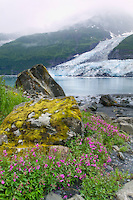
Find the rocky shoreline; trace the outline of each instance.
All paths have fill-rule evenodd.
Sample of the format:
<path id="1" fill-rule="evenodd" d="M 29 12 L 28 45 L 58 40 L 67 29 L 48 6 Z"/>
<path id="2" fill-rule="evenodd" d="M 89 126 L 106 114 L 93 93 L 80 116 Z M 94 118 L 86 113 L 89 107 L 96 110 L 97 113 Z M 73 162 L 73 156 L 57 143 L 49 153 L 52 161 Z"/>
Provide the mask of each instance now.
<path id="1" fill-rule="evenodd" d="M 106 114 L 111 118 L 126 117 L 133 117 L 133 94 L 114 94 L 110 95 L 118 105 L 108 106 L 104 106 L 104 105 L 100 103 L 100 98 L 105 95 L 100 94 L 102 95 L 90 96 L 92 95 L 86 96 L 75 96 L 75 98 L 79 105 L 81 110 L 88 109 L 90 109 L 94 114 L 98 112 L 98 113 L 102 112 Z"/>

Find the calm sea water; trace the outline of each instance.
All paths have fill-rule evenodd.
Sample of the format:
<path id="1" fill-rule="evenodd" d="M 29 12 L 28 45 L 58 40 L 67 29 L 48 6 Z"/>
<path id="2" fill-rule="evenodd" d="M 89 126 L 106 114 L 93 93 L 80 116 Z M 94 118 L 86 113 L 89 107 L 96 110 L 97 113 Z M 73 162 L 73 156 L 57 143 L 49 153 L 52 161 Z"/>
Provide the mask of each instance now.
<path id="1" fill-rule="evenodd" d="M 102 94 L 133 94 L 133 77 L 131 78 L 125 77 L 101 78 L 91 77 L 87 78 L 71 77 L 64 77 L 56 76 L 54 77 L 53 77 L 58 84 L 62 87 L 66 95 L 80 96 L 84 96 Z M 14 86 L 17 78 L 17 76 L 5 76 L 5 81 L 6 85 Z"/>

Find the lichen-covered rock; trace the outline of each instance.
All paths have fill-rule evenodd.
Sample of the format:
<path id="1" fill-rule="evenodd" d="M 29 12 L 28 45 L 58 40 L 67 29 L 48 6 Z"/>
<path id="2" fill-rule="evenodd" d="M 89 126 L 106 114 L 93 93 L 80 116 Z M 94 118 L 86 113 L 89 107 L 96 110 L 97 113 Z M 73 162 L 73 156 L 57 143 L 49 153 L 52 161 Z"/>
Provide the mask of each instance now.
<path id="1" fill-rule="evenodd" d="M 16 85 L 17 89 L 19 87 L 23 88 L 24 92 L 28 92 L 28 94 L 33 95 L 43 94 L 43 95 L 52 97 L 65 96 L 65 94 L 63 90 L 50 75 L 47 70 L 42 64 L 38 64 L 30 69 L 28 69 L 20 73 L 17 78 L 16 83 Z"/>
<path id="2" fill-rule="evenodd" d="M 47 144 L 61 144 L 68 140 L 72 137 L 82 133 L 82 127 L 81 114 L 76 101 L 73 97 L 66 97 L 62 98 L 54 99 L 49 99 L 33 100 L 24 104 L 17 108 L 12 111 L 5 119 L 0 127 L 0 134 L 2 139 L 0 143 L 10 147 L 16 147 L 20 148 L 32 146 L 36 143 Z"/>

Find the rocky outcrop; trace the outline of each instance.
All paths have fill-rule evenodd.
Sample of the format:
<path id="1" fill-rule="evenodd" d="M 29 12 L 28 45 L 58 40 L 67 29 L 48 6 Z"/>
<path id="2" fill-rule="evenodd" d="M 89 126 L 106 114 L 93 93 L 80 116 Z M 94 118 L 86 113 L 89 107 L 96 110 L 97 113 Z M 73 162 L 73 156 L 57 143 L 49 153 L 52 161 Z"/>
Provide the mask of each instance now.
<path id="1" fill-rule="evenodd" d="M 4 138 L 0 142 L 0 144 L 10 147 L 16 147 L 20 148 L 32 146 L 36 143 L 47 144 L 61 144 L 65 142 L 74 136 L 79 135 L 77 134 L 82 134 L 82 128 L 81 113 L 78 107 L 76 100 L 72 97 L 63 97 L 65 98 L 51 99 L 41 99 L 35 100 L 25 103 L 12 111 L 5 119 L 2 124 L 0 128 L 0 138 Z"/>
<path id="2" fill-rule="evenodd" d="M 125 184 L 123 188 L 119 190 L 116 194 L 117 198 L 115 199 L 120 200 L 129 200 L 133 199 L 133 180 L 131 181 L 130 182 Z"/>
<path id="3" fill-rule="evenodd" d="M 118 48 L 114 49 L 113 52 L 112 50 L 108 56 L 108 59 L 116 59 L 120 60 L 129 59 L 133 59 L 133 50 L 129 49 L 131 50 L 125 49 L 116 49 Z"/>
<path id="4" fill-rule="evenodd" d="M 63 198 L 58 194 L 53 193 L 55 192 L 51 192 L 46 196 L 47 197 L 43 199 L 50 200 L 62 200 L 65 198 Z M 81 196 L 77 194 L 74 195 L 74 196 L 68 199 L 68 198 L 66 199 L 71 200 L 83 200 L 85 199 Z"/>
<path id="5" fill-rule="evenodd" d="M 22 72 L 18 75 L 16 83 L 16 87 L 19 88 L 19 87 L 23 88 L 23 91 L 29 92 L 27 93 L 31 95 L 35 95 L 42 94 L 43 95 L 52 97 L 65 96 L 65 94 L 63 90 L 55 81 L 50 75 L 47 70 L 42 64 L 39 64 L 29 69 Z"/>
<path id="6" fill-rule="evenodd" d="M 86 110 L 87 111 L 96 111 L 97 109 L 97 103 L 95 102 L 91 102 L 91 103 L 83 105 L 84 106 L 80 106 L 80 110 L 82 111 Z"/>

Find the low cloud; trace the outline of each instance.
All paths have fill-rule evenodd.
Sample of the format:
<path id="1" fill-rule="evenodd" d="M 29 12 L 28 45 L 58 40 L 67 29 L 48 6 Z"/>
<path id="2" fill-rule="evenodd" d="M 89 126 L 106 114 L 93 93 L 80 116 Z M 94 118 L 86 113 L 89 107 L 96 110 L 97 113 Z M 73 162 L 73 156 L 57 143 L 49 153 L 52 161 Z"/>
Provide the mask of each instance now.
<path id="1" fill-rule="evenodd" d="M 100 13 L 116 12 L 125 12 L 132 15 L 133 1 L 131 0 L 115 0 L 117 1 L 109 0 L 62 0 L 48 0 L 50 1 L 44 0 L 11 0 L 0 0 L 0 32 L 6 33 L 17 32 L 27 33 L 44 32 L 54 31 L 61 28 L 91 17 Z"/>

